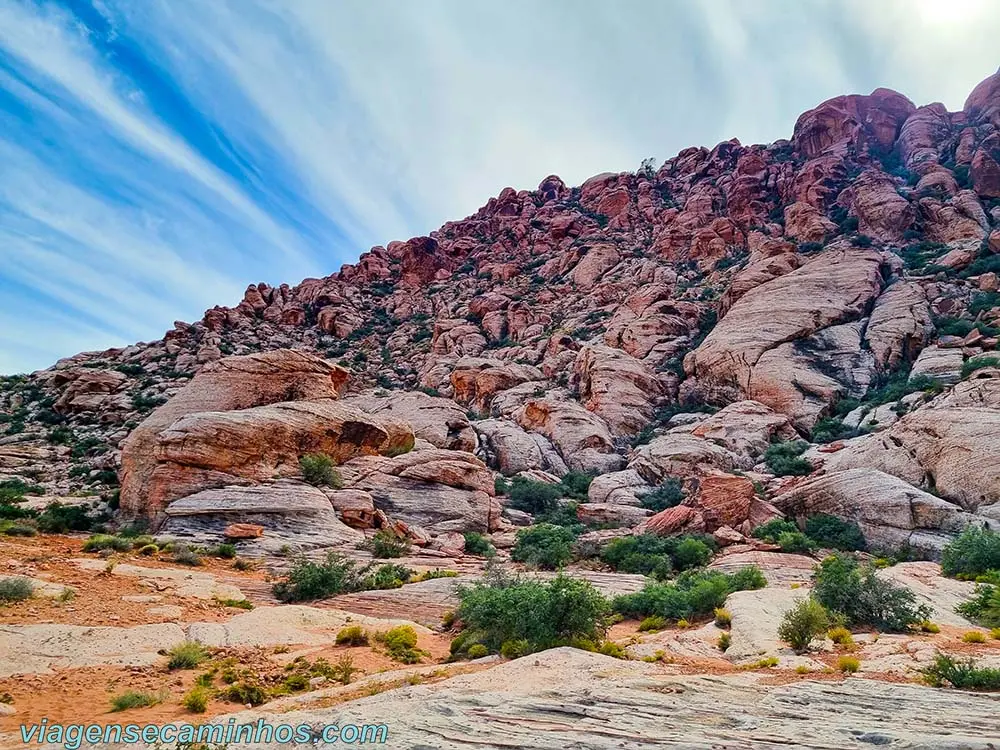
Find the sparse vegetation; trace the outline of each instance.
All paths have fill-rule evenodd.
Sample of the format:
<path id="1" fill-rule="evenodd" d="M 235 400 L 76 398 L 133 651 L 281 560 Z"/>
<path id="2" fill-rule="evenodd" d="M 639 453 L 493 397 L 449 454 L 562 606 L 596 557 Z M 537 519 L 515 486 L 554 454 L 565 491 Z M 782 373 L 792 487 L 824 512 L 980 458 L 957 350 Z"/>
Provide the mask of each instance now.
<path id="1" fill-rule="evenodd" d="M 729 632 L 725 632 L 720 634 L 719 638 L 717 640 L 717 646 L 721 652 L 726 652 L 731 645 L 731 636 Z"/>
<path id="2" fill-rule="evenodd" d="M 764 455 L 764 460 L 771 472 L 777 476 L 804 475 L 811 473 L 813 469 L 811 464 L 800 455 L 808 449 L 809 444 L 801 440 L 776 443 L 770 445 Z"/>
<path id="3" fill-rule="evenodd" d="M 484 535 L 477 532 L 470 532 L 464 533 L 464 538 L 465 542 L 464 549 L 467 554 L 482 556 L 488 556 L 495 553 L 495 550 Z"/>
<path id="4" fill-rule="evenodd" d="M 723 605 L 727 596 L 734 591 L 763 588 L 767 583 L 758 568 L 750 566 L 732 574 L 694 570 L 683 573 L 672 583 L 648 583 L 642 591 L 617 597 L 613 600 L 613 610 L 626 617 L 639 619 L 653 615 L 657 615 L 669 620 L 691 619 L 708 616 Z"/>
<path id="5" fill-rule="evenodd" d="M 111 700 L 111 712 L 119 712 L 135 708 L 147 707 L 156 705 L 162 701 L 158 696 L 148 692 L 142 692 L 129 690 L 115 696 Z"/>
<path id="6" fill-rule="evenodd" d="M 203 645 L 196 641 L 185 641 L 174 646 L 168 653 L 168 660 L 167 667 L 172 670 L 179 669 L 194 669 L 202 663 L 208 658 L 208 654 Z"/>
<path id="7" fill-rule="evenodd" d="M 183 706 L 189 711 L 193 713 L 204 713 L 207 708 L 211 693 L 206 687 L 196 685 L 184 695 L 182 702 Z"/>
<path id="8" fill-rule="evenodd" d="M 980 355 L 969 359 L 964 362 L 961 371 L 961 378 L 967 378 L 977 370 L 989 367 L 994 368 L 1000 367 L 1000 357 Z"/>
<path id="9" fill-rule="evenodd" d="M 334 463 L 331 457 L 321 453 L 311 453 L 300 457 L 299 464 L 304 481 L 318 487 L 326 486 L 335 489 L 342 489 L 343 481 L 339 473 L 334 467 Z"/>
<path id="10" fill-rule="evenodd" d="M 22 576 L 17 576 L 0 579 L 0 602 L 5 604 L 27 600 L 33 596 L 34 585 L 29 578 Z"/>
<path id="11" fill-rule="evenodd" d="M 337 633 L 336 640 L 337 645 L 358 646 L 364 646 L 369 644 L 369 636 L 360 625 L 355 625 L 344 628 Z"/>
<path id="12" fill-rule="evenodd" d="M 83 552 L 96 552 L 106 550 L 110 550 L 118 552 L 126 552 L 132 550 L 132 544 L 131 540 L 112 535 L 102 534 L 95 534 L 85 541 L 82 548 Z"/>
<path id="13" fill-rule="evenodd" d="M 778 629 L 778 636 L 789 644 L 796 653 L 803 653 L 808 650 L 812 640 L 826 632 L 830 624 L 828 614 L 822 605 L 810 597 L 798 601 L 794 607 L 786 612 Z"/>
<path id="14" fill-rule="evenodd" d="M 973 525 L 968 527 L 957 537 L 946 545 L 942 553 L 941 565 L 944 575 L 955 577 L 975 577 L 1000 569 L 1000 534 L 989 529 Z"/>
<path id="15" fill-rule="evenodd" d="M 1000 690 L 1000 668 L 978 667 L 974 660 L 958 661 L 955 657 L 939 652 L 935 657 L 934 663 L 923 671 L 925 681 L 932 686 L 937 687 L 949 686 L 957 689 L 974 690 Z"/>
<path id="16" fill-rule="evenodd" d="M 876 573 L 876 569 L 870 566 L 860 566 L 855 559 L 837 553 L 824 559 L 814 575 L 813 597 L 829 611 L 843 617 L 847 625 L 866 625 L 890 632 L 902 632 L 928 619 L 931 613 L 930 606 L 917 604 L 915 594 L 910 589 L 879 578 Z"/>
<path id="17" fill-rule="evenodd" d="M 843 655 L 837 658 L 837 669 L 844 674 L 855 674 L 860 668 L 860 661 L 855 657 L 847 655 Z"/>

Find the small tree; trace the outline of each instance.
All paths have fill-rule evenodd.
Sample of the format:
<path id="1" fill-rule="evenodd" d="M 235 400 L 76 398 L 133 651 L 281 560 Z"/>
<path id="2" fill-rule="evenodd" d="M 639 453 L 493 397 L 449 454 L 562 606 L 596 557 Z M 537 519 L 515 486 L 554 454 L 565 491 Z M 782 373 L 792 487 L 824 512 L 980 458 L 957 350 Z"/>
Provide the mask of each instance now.
<path id="1" fill-rule="evenodd" d="M 830 625 L 829 617 L 824 607 L 812 598 L 807 598 L 801 600 L 785 614 L 778 630 L 778 634 L 781 639 L 789 643 L 797 654 L 807 651 L 813 639 L 825 633 Z"/>
<path id="2" fill-rule="evenodd" d="M 551 524 L 540 524 L 517 532 L 516 543 L 511 553 L 511 559 L 518 562 L 523 562 L 533 567 L 550 570 L 558 569 L 572 560 L 572 546 L 576 537 L 569 529 Z"/>
<path id="3" fill-rule="evenodd" d="M 302 456 L 299 462 L 304 481 L 317 487 L 324 486 L 339 489 L 343 487 L 343 481 L 339 474 L 334 467 L 333 460 L 327 454 L 313 453 Z"/>
<path id="4" fill-rule="evenodd" d="M 563 493 L 559 485 L 554 485 L 527 479 L 522 477 L 515 477 L 509 488 L 510 507 L 534 514 L 540 514 L 554 510 Z"/>

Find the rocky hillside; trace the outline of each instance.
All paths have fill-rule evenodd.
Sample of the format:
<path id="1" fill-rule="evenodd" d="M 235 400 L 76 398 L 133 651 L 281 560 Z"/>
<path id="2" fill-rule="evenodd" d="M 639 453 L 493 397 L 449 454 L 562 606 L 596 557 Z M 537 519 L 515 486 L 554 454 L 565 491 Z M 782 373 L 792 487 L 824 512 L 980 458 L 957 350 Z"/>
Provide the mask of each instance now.
<path id="1" fill-rule="evenodd" d="M 317 545 L 353 541 L 367 528 L 391 524 L 420 543 L 447 549 L 468 529 L 498 533 L 531 520 L 496 496 L 495 477 L 524 474 L 545 482 L 582 472 L 596 477 L 575 509 L 581 521 L 594 525 L 714 533 L 721 543 L 741 542 L 755 526 L 783 512 L 797 518 L 824 511 L 857 521 L 872 544 L 935 553 L 951 533 L 970 522 L 1000 524 L 1000 360 L 993 357 L 1000 333 L 1000 72 L 977 86 L 959 113 L 938 104 L 917 107 L 903 95 L 886 89 L 829 100 L 799 117 L 790 139 L 762 147 L 730 142 L 685 150 L 659 166 L 646 162 L 636 173 L 600 174 L 571 189 L 553 175 L 531 191 L 506 188 L 475 214 L 424 236 L 375 248 L 328 277 L 277 287 L 252 285 L 236 307 L 214 307 L 196 323 L 179 323 L 159 341 L 70 357 L 43 371 L 0 381 L 0 479 L 21 480 L 49 499 L 101 495 L 124 511 L 182 535 L 216 534 L 233 520 L 270 527 L 281 544 Z M 340 464 L 340 488 L 318 488 L 299 483 L 299 457 L 324 452 Z M 679 483 L 680 505 L 651 500 L 672 483 Z"/>

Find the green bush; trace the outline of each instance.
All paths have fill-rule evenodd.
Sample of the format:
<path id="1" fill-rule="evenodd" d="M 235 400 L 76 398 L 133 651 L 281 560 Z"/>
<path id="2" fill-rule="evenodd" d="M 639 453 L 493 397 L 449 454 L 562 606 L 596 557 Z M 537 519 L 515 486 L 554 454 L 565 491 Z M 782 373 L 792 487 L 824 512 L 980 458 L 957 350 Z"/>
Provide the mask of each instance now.
<path id="1" fill-rule="evenodd" d="M 586 502 L 588 496 L 589 487 L 595 477 L 592 474 L 578 471 L 571 471 L 561 478 L 560 485 L 563 496 Z"/>
<path id="2" fill-rule="evenodd" d="M 777 543 L 781 548 L 781 552 L 808 554 L 815 550 L 816 546 L 815 542 L 806 535 L 798 531 L 793 532 L 786 532 L 779 535 Z"/>
<path id="3" fill-rule="evenodd" d="M 777 544 L 779 539 L 782 534 L 799 532 L 799 528 L 792 522 L 785 519 L 775 518 L 759 526 L 753 530 L 752 535 L 754 537 L 773 544 Z"/>
<path id="4" fill-rule="evenodd" d="M 344 627 L 337 633 L 336 642 L 338 645 L 359 646 L 364 646 L 369 644 L 369 637 L 362 627 L 358 625 Z"/>
<path id="5" fill-rule="evenodd" d="M 961 371 L 961 378 L 968 378 L 972 373 L 980 369 L 990 367 L 995 368 L 1000 367 L 1000 357 L 992 356 L 985 356 L 982 355 L 973 357 L 964 362 Z"/>
<path id="6" fill-rule="evenodd" d="M 682 571 L 704 566 L 711 560 L 713 549 L 707 544 L 699 539 L 689 537 L 680 541 L 677 545 L 671 556 L 675 569 Z"/>
<path id="7" fill-rule="evenodd" d="M 94 521 L 88 514 L 86 507 L 78 505 L 65 505 L 58 502 L 54 502 L 47 505 L 37 519 L 37 524 L 40 531 L 47 533 L 63 534 L 69 531 L 88 531 L 93 528 Z"/>
<path id="8" fill-rule="evenodd" d="M 484 535 L 477 532 L 465 532 L 464 537 L 465 542 L 464 551 L 468 554 L 480 556 L 488 556 L 496 552 Z"/>
<path id="9" fill-rule="evenodd" d="M 389 531 L 383 529 L 378 531 L 366 545 L 376 558 L 385 559 L 397 558 L 406 555 L 410 550 L 410 543 L 407 539 L 399 537 Z"/>
<path id="10" fill-rule="evenodd" d="M 976 586 L 973 597 L 967 601 L 960 604 L 955 608 L 958 613 L 970 620 L 985 627 L 994 628 L 1000 627 L 1000 586 L 983 584 Z"/>
<path id="11" fill-rule="evenodd" d="M 193 713 L 203 713 L 207 710 L 207 706 L 210 698 L 211 692 L 203 686 L 196 686 L 184 695 L 182 703 L 187 710 Z"/>
<path id="12" fill-rule="evenodd" d="M 573 555 L 572 548 L 576 536 L 569 529 L 551 524 L 543 523 L 517 531 L 516 543 L 511 553 L 511 559 L 517 562 L 523 562 L 529 566 L 545 570 L 554 570 L 562 567 L 572 560 Z"/>
<path id="13" fill-rule="evenodd" d="M 977 576 L 993 570 L 1000 570 L 1000 534 L 989 529 L 973 525 L 968 527 L 956 538 L 947 544 L 942 553 L 941 567 L 944 574 L 948 576 Z"/>
<path id="14" fill-rule="evenodd" d="M 679 505 L 686 497 L 680 480 L 674 477 L 668 477 L 658 487 L 638 497 L 643 508 L 657 512 Z"/>
<path id="15" fill-rule="evenodd" d="M 193 549 L 186 545 L 180 544 L 174 548 L 173 562 L 194 567 L 201 566 L 202 562 L 201 558 Z"/>
<path id="16" fill-rule="evenodd" d="M 330 551 L 323 562 L 313 562 L 302 558 L 295 562 L 284 581 L 276 583 L 273 588 L 274 595 L 283 602 L 305 601 L 326 598 L 339 594 L 362 589 L 364 575 L 354 562 Z"/>
<path id="17" fill-rule="evenodd" d="M 534 514 L 549 512 L 555 509 L 562 494 L 560 486 L 532 480 L 519 476 L 514 478 L 510 485 L 508 493 L 510 499 L 509 506 L 515 509 Z"/>
<path id="18" fill-rule="evenodd" d="M 155 705 L 161 702 L 159 697 L 151 693 L 128 690 L 116 696 L 111 699 L 111 712 L 119 712 L 135 708 L 147 707 Z"/>
<path id="19" fill-rule="evenodd" d="M 508 643 L 505 656 L 512 659 L 514 651 L 520 655 L 585 640 L 596 643 L 602 641 L 608 625 L 609 606 L 607 600 L 587 581 L 560 575 L 548 582 L 494 575 L 481 582 L 459 589 L 458 617 L 465 627 L 463 642 L 459 644 L 458 651 L 467 650 L 475 643 L 482 643 L 491 652 L 496 652 Z"/>
<path id="20" fill-rule="evenodd" d="M 628 618 L 639 619 L 655 615 L 671 620 L 689 619 L 713 614 L 715 609 L 722 607 L 727 596 L 735 591 L 762 588 L 767 584 L 758 568 L 750 566 L 730 575 L 714 571 L 688 571 L 681 574 L 673 583 L 649 583 L 639 592 L 616 597 L 612 603 L 615 611 Z"/>
<path id="21" fill-rule="evenodd" d="M 235 559 L 236 555 L 236 548 L 234 544 L 228 543 L 223 543 L 218 545 L 210 551 L 210 555 L 223 559 Z"/>
<path id="22" fill-rule="evenodd" d="M 93 552 L 108 549 L 119 552 L 126 552 L 132 549 L 132 545 L 131 540 L 111 535 L 103 534 L 95 534 L 87 539 L 82 548 L 83 552 Z"/>
<path id="23" fill-rule="evenodd" d="M 830 626 L 829 616 L 824 607 L 812 598 L 805 598 L 796 603 L 794 607 L 786 612 L 778 629 L 778 636 L 790 645 L 796 653 L 803 653 L 808 650 L 810 644 L 815 637 L 823 635 Z"/>
<path id="24" fill-rule="evenodd" d="M 197 667 L 208 658 L 208 654 L 203 645 L 196 641 L 185 641 L 174 646 L 168 653 L 169 658 L 167 665 L 168 669 L 192 669 Z"/>
<path id="25" fill-rule="evenodd" d="M 777 476 L 806 475 L 812 472 L 812 465 L 805 459 L 801 458 L 801 454 L 805 452 L 810 445 L 804 441 L 797 440 L 771 444 L 764 454 L 764 460 L 771 472 Z"/>
<path id="26" fill-rule="evenodd" d="M 365 589 L 380 590 L 399 588 L 409 581 L 413 574 L 412 570 L 401 565 L 395 564 L 384 564 L 368 572 L 364 579 L 363 585 Z"/>
<path id="27" fill-rule="evenodd" d="M 938 653 L 933 664 L 923 671 L 924 678 L 927 683 L 935 687 L 941 687 L 947 685 L 957 689 L 972 690 L 1000 690 L 1000 668 L 987 668 L 977 667 L 975 660 L 957 661 L 954 657 L 942 653 Z"/>
<path id="28" fill-rule="evenodd" d="M 876 574 L 876 569 L 870 566 L 860 567 L 855 559 L 837 553 L 823 560 L 814 575 L 813 597 L 830 612 L 841 615 L 848 626 L 866 625 L 890 632 L 901 632 L 930 618 L 931 610 L 928 605 L 916 605 L 916 596 L 910 589 L 879 578 Z"/>
<path id="29" fill-rule="evenodd" d="M 516 659 L 530 653 L 530 645 L 527 640 L 516 640 L 506 641 L 501 645 L 500 654 L 507 659 Z"/>
<path id="30" fill-rule="evenodd" d="M 653 615 L 643 619 L 638 626 L 638 632 L 653 632 L 665 629 L 668 625 L 668 621 L 662 617 L 657 615 Z"/>
<path id="31" fill-rule="evenodd" d="M 817 422 L 812 431 L 811 437 L 813 442 L 818 443 L 829 443 L 838 440 L 850 438 L 856 435 L 856 430 L 845 425 L 840 418 L 832 417 L 823 417 Z"/>
<path id="32" fill-rule="evenodd" d="M 685 535 L 662 537 L 652 534 L 644 534 L 618 538 L 605 545 L 601 552 L 601 560 L 618 572 L 640 573 L 661 580 L 668 578 L 674 570 L 682 571 L 694 567 L 698 567 L 708 562 L 715 550 L 715 543 L 710 537 Z"/>
<path id="33" fill-rule="evenodd" d="M 858 525 L 850 521 L 846 521 L 832 515 L 824 514 L 817 514 L 806 519 L 805 534 L 821 546 L 847 551 L 864 550 L 866 546 L 866 541 Z"/>
<path id="34" fill-rule="evenodd" d="M 267 694 L 264 688 L 257 684 L 246 681 L 241 681 L 232 684 L 223 692 L 223 696 L 230 702 L 241 704 L 245 706 L 256 706 L 261 705 L 267 701 Z"/>
<path id="35" fill-rule="evenodd" d="M 467 652 L 468 659 L 476 659 L 484 657 L 488 655 L 489 651 L 485 645 L 476 643 L 472 645 Z"/>
<path id="36" fill-rule="evenodd" d="M 417 635 L 412 626 L 402 625 L 391 629 L 376 636 L 386 648 L 388 654 L 394 660 L 406 664 L 412 664 L 419 663 L 424 653 L 416 648 L 417 640 Z"/>
<path id="37" fill-rule="evenodd" d="M 8 578 L 0 579 L 0 602 L 7 603 L 16 602 L 26 600 L 32 597 L 34 589 L 34 585 L 29 578 L 22 576 L 17 576 Z"/>
<path id="38" fill-rule="evenodd" d="M 317 487 L 326 486 L 335 489 L 342 489 L 343 481 L 340 475 L 336 470 L 332 458 L 324 454 L 313 453 L 302 456 L 299 462 L 300 468 L 304 481 Z"/>

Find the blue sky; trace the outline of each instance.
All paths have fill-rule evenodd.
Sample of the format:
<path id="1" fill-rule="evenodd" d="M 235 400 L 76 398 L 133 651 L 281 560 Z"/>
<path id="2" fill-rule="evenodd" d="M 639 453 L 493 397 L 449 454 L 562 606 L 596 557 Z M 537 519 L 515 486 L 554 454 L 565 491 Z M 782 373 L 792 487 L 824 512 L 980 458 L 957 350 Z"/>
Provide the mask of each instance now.
<path id="1" fill-rule="evenodd" d="M 212 304 L 236 304 L 249 282 L 290 283 L 333 272 L 375 244 L 427 233 L 445 221 L 466 216 L 507 185 L 530 189 L 551 172 L 576 185 L 591 174 L 635 168 L 648 155 L 662 161 L 688 145 L 711 145 L 735 136 L 747 144 L 789 136 L 797 114 L 831 96 L 888 86 L 921 104 L 939 100 L 957 110 L 974 84 L 997 69 L 1000 7 L 994 0 L 727 0 L 677 1 L 509 0 L 503 3 L 467 0 L 65 0 L 58 2 L 0 0 L 0 373 L 31 371 L 72 353 L 158 338 L 176 320 L 195 320 Z"/>

